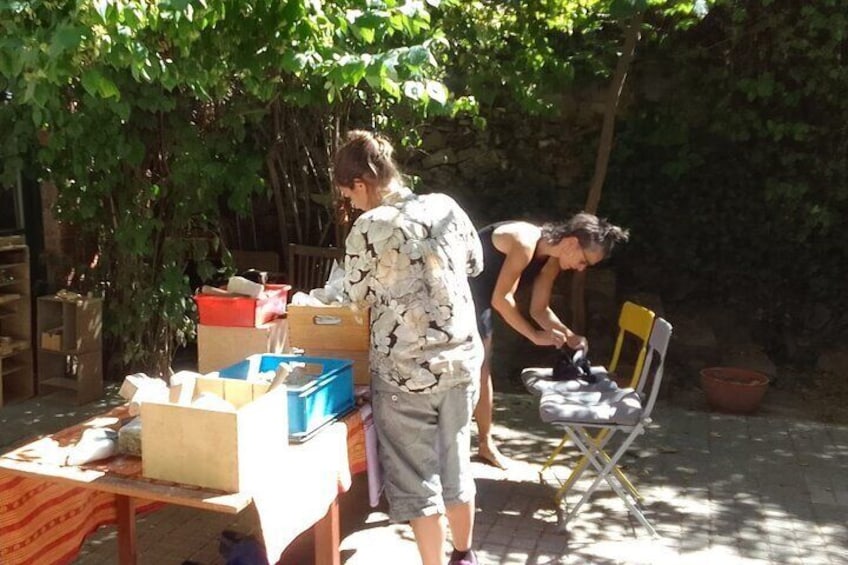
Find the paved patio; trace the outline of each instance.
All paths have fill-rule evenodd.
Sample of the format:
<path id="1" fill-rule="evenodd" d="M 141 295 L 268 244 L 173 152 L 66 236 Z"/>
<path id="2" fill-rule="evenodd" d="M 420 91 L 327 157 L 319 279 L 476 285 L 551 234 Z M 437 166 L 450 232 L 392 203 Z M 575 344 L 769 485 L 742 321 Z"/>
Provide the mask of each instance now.
<path id="1" fill-rule="evenodd" d="M 504 452 L 516 459 L 514 467 L 504 472 L 474 462 L 478 488 L 475 542 L 481 563 L 526 564 L 746 564 L 848 564 L 848 427 L 812 422 L 766 398 L 766 404 L 757 416 L 745 417 L 709 413 L 697 392 L 657 406 L 655 423 L 626 456 L 626 471 L 647 500 L 647 515 L 662 537 L 651 539 L 610 489 L 602 488 L 564 532 L 559 526 L 552 500 L 556 476 L 565 477 L 576 458 L 574 450 L 546 475 L 547 485 L 539 483 L 538 468 L 560 436 L 539 422 L 534 398 L 523 394 L 498 394 L 496 399 L 498 426 Z M 228 528 L 251 533 L 257 524 L 247 511 L 235 517 L 196 510 L 170 507 L 138 519 L 140 563 L 154 565 L 180 564 L 186 560 L 208 565 L 224 563 L 217 551 L 219 531 Z M 366 479 L 361 474 L 341 500 L 343 562 L 350 565 L 419 562 L 409 526 L 389 524 L 383 507 L 368 507 Z M 103 401 L 78 408 L 53 395 L 0 409 L 0 449 L 20 439 L 60 429 L 119 402 L 114 384 Z M 115 528 L 102 528 L 88 539 L 75 563 L 82 565 L 111 564 L 117 561 Z M 296 540 L 284 556 L 283 564 L 311 563 L 312 541 L 308 532 Z"/>

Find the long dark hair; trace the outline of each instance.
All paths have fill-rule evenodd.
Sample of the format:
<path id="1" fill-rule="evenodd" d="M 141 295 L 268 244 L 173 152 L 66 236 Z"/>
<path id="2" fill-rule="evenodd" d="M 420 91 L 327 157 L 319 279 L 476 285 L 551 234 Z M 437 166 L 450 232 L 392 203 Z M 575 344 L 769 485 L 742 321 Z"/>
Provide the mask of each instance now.
<path id="1" fill-rule="evenodd" d="M 629 230 L 614 225 L 606 220 L 585 212 L 581 212 L 564 222 L 555 222 L 547 223 L 542 226 L 542 238 L 549 244 L 556 244 L 566 237 L 572 236 L 577 238 L 582 248 L 588 250 L 594 248 L 602 250 L 605 258 L 610 254 L 616 243 L 628 241 L 629 237 Z"/>

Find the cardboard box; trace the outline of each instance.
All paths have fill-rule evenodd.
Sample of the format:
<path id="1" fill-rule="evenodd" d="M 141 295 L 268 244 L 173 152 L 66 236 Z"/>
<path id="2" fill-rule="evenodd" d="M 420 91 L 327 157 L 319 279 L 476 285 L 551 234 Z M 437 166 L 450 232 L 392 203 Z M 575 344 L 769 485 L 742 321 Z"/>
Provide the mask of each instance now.
<path id="1" fill-rule="evenodd" d="M 41 333 L 41 348 L 46 350 L 57 351 L 62 351 L 62 346 L 63 328 L 59 328 L 45 331 Z"/>
<path id="2" fill-rule="evenodd" d="M 251 356 L 236 364 L 221 370 L 219 374 L 222 380 L 233 379 L 249 379 L 261 373 L 275 372 L 280 363 L 301 362 L 310 366 L 309 372 L 315 374 L 315 378 L 300 387 L 287 387 L 288 432 L 291 438 L 298 440 L 308 437 L 312 432 L 350 410 L 355 404 L 353 385 L 352 362 L 344 360 L 295 355 L 273 355 L 265 354 Z"/>
<path id="3" fill-rule="evenodd" d="M 285 318 L 280 318 L 256 327 L 235 327 L 198 325 L 197 331 L 198 363 L 198 372 L 207 373 L 227 367 L 253 354 L 268 353 L 281 353 L 287 350 L 289 338 L 288 323 Z"/>
<path id="4" fill-rule="evenodd" d="M 197 399 L 202 393 L 211 393 L 232 403 L 237 410 L 227 411 L 152 401 L 141 404 L 142 434 L 142 475 L 148 478 L 193 485 L 230 492 L 245 491 L 250 484 L 255 485 L 266 477 L 270 466 L 280 467 L 288 445 L 287 396 L 286 388 L 282 386 L 269 390 L 269 385 L 237 380 L 199 377 L 193 380 L 194 391 L 190 398 Z"/>
<path id="5" fill-rule="evenodd" d="M 304 349 L 305 351 L 322 350 L 349 351 L 368 351 L 370 339 L 369 311 L 354 310 L 348 306 L 330 306 L 322 307 L 289 305 L 287 309 L 291 346 Z"/>

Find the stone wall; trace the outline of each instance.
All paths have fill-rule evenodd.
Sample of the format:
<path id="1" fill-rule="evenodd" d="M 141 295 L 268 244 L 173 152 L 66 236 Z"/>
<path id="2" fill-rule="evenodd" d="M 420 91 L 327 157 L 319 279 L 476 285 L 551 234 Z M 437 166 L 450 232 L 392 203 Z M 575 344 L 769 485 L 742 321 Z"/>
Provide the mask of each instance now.
<path id="1" fill-rule="evenodd" d="M 558 219 L 580 210 L 585 202 L 596 150 L 597 132 L 602 120 L 598 106 L 587 102 L 580 104 L 570 102 L 572 109 L 562 118 L 520 117 L 502 110 L 495 110 L 486 116 L 486 128 L 476 128 L 470 119 L 436 121 L 419 132 L 423 141 L 420 147 L 400 155 L 403 171 L 420 178 L 418 189 L 425 192 L 444 192 L 455 196 L 478 226 L 501 219 L 528 218 L 543 220 Z"/>

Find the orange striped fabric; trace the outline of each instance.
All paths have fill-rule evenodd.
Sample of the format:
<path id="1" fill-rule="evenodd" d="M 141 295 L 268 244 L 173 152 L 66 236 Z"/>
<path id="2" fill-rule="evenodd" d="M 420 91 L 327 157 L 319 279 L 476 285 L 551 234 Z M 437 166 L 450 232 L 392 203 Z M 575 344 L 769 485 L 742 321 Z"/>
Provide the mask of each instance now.
<path id="1" fill-rule="evenodd" d="M 27 565 L 64 564 L 72 562 L 77 555 L 86 537 L 102 525 L 115 524 L 117 515 L 114 495 L 81 488 L 69 487 L 36 479 L 0 474 L 0 563 L 11 565 Z M 138 508 L 139 513 L 159 508 L 161 503 L 148 503 Z"/>
<path id="2" fill-rule="evenodd" d="M 117 523 L 117 513 L 114 495 L 89 489 L 69 486 L 36 478 L 21 477 L 0 469 L 0 565 L 24 565 L 67 564 L 74 560 L 86 538 L 101 526 Z M 343 419 L 347 427 L 348 447 L 348 461 L 351 473 L 358 473 L 366 470 L 365 435 L 359 411 L 355 411 Z M 141 459 L 136 457 L 117 456 L 109 459 L 84 466 L 147 482 L 141 475 Z M 83 424 L 60 431 L 48 437 L 62 446 L 66 446 L 77 441 L 83 428 Z M 119 422 L 127 420 L 127 408 L 123 405 L 97 418 L 112 418 Z M 163 507 L 164 503 L 136 500 L 137 514 Z M 349 482 L 340 481 L 340 492 L 349 489 Z"/>

